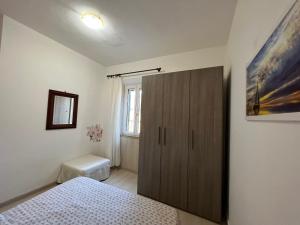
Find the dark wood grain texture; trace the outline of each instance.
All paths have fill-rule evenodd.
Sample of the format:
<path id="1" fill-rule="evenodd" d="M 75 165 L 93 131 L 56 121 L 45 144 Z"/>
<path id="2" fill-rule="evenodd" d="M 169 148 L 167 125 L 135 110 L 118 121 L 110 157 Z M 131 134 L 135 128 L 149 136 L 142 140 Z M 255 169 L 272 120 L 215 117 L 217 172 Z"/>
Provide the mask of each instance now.
<path id="1" fill-rule="evenodd" d="M 156 76 L 151 76 L 143 79 L 142 119 L 140 145 L 138 191 L 139 193 L 170 205 L 219 223 L 222 219 L 222 200 L 224 196 L 223 186 L 225 182 L 224 173 L 224 139 L 223 76 L 223 67 L 217 67 L 197 70 L 178 72 Z"/>
<path id="2" fill-rule="evenodd" d="M 190 127 L 189 131 L 190 135 L 189 155 L 188 178 L 188 211 L 216 222 L 221 222 L 222 216 L 222 191 L 223 145 L 224 145 L 223 138 L 223 67 L 217 67 L 191 71 L 190 93 Z"/>
<path id="3" fill-rule="evenodd" d="M 168 204 L 185 210 L 187 206 L 187 181 L 188 147 L 188 137 L 189 115 L 189 89 L 190 71 L 185 71 L 183 72 L 178 72 L 164 75 L 164 86 L 163 109 L 163 123 L 164 131 L 163 129 L 164 142 L 162 150 L 161 167 L 161 188 L 160 186 L 161 193 L 160 200 Z"/>
<path id="4" fill-rule="evenodd" d="M 160 194 L 160 161 L 161 157 L 162 135 L 162 112 L 163 103 L 162 99 L 163 95 L 163 75 L 158 75 L 154 76 L 143 77 L 142 84 L 142 88 L 143 92 L 142 95 L 141 118 L 141 126 L 139 150 L 138 182 L 138 193 L 143 195 L 154 199 L 159 200 Z"/>

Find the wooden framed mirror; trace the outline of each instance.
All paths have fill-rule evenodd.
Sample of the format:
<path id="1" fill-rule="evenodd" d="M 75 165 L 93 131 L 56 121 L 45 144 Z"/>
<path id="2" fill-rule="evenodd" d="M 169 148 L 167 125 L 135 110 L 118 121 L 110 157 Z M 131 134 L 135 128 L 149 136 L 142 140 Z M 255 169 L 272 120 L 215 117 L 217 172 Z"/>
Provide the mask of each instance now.
<path id="1" fill-rule="evenodd" d="M 46 130 L 57 129 L 65 129 L 76 128 L 77 123 L 78 101 L 79 96 L 78 95 L 65 92 L 57 91 L 53 90 L 49 90 L 48 101 L 47 119 L 46 124 Z"/>

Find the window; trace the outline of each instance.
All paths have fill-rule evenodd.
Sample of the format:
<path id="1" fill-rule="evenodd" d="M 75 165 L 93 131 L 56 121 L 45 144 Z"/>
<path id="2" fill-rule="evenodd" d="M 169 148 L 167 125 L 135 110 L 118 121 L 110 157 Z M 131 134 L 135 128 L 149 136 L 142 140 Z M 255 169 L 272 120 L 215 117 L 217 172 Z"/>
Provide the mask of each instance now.
<path id="1" fill-rule="evenodd" d="M 138 84 L 125 84 L 125 86 L 124 91 L 125 89 L 124 98 L 124 105 L 123 109 L 124 113 L 123 122 L 123 133 L 124 135 L 133 136 L 138 136 L 140 132 L 140 123 L 141 117 L 140 119 L 141 109 L 141 99 L 142 91 L 140 83 Z"/>

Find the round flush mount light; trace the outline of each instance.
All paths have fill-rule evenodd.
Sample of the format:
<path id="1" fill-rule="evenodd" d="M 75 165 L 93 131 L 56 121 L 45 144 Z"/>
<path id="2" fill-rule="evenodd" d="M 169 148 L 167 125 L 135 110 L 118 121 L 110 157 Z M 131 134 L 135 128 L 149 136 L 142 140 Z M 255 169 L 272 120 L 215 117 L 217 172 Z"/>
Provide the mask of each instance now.
<path id="1" fill-rule="evenodd" d="M 81 15 L 81 19 L 84 24 L 88 27 L 95 30 L 102 28 L 104 25 L 103 21 L 100 16 L 96 15 L 92 13 L 82 13 Z"/>

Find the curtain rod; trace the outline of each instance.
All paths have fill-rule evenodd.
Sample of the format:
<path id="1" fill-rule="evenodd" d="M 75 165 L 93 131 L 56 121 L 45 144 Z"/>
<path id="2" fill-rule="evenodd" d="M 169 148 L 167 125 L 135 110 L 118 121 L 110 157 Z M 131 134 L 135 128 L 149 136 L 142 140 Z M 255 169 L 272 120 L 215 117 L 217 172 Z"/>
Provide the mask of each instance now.
<path id="1" fill-rule="evenodd" d="M 161 71 L 161 67 L 157 68 L 151 69 L 136 71 L 123 73 L 111 75 L 107 75 L 107 78 L 111 78 L 122 77 L 122 76 L 132 74 L 145 72 L 154 71 L 158 70 L 156 71 L 160 72 Z"/>

